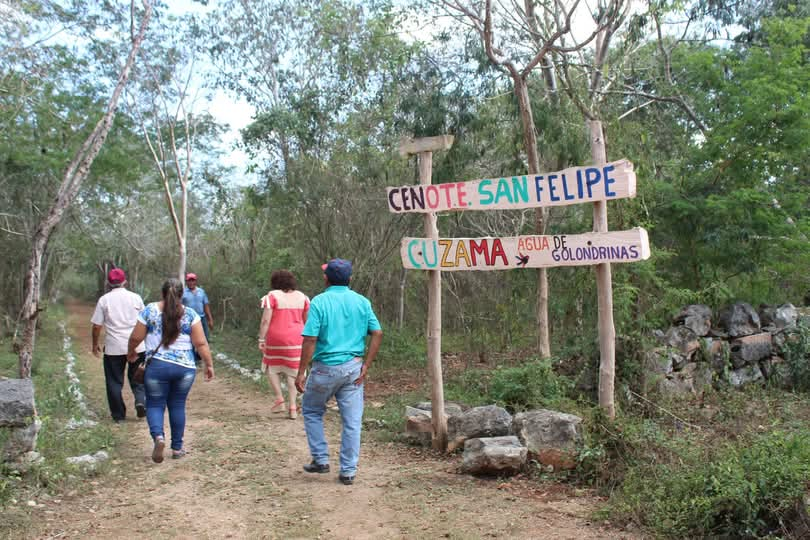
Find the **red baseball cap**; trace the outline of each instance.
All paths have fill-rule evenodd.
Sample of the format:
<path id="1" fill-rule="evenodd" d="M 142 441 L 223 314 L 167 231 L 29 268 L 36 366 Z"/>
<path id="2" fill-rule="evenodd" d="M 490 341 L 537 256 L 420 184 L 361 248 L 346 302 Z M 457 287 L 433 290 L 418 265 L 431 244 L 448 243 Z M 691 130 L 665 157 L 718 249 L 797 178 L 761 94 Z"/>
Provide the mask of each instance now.
<path id="1" fill-rule="evenodd" d="M 195 280 L 197 279 L 197 275 L 194 273 L 187 273 L 186 276 L 186 280 Z"/>
<path id="2" fill-rule="evenodd" d="M 109 283 L 115 285 L 120 284 L 126 281 L 126 274 L 122 269 L 118 268 L 112 268 L 108 273 L 107 279 Z"/>

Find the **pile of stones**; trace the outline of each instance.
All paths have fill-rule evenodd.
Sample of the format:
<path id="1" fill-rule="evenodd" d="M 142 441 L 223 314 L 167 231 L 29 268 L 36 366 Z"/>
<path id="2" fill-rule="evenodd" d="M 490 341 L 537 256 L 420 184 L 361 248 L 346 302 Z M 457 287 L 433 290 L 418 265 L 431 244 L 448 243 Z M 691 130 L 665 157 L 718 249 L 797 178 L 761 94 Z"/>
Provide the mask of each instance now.
<path id="1" fill-rule="evenodd" d="M 466 409 L 458 403 L 446 402 L 445 407 L 448 430 L 448 452 L 463 448 L 461 471 L 471 474 L 503 476 L 518 473 L 531 459 L 542 465 L 548 470 L 569 469 L 576 467 L 577 453 L 582 442 L 581 425 L 583 419 L 574 415 L 543 409 L 521 412 L 513 416 L 504 408 L 494 405 L 481 406 Z M 432 433 L 431 402 L 424 402 L 406 408 L 406 436 L 411 442 L 419 444 L 430 444 Z"/>
<path id="2" fill-rule="evenodd" d="M 800 322 L 810 319 L 805 311 L 788 303 L 778 306 L 762 305 L 757 311 L 749 303 L 739 302 L 720 310 L 716 317 L 707 305 L 687 305 L 674 319 L 669 330 L 655 332 L 660 345 L 645 352 L 645 390 L 668 395 L 677 395 L 702 392 L 707 387 L 728 385 L 735 387 L 771 380 L 781 385 L 790 386 L 790 373 L 785 362 L 786 345 Z"/>

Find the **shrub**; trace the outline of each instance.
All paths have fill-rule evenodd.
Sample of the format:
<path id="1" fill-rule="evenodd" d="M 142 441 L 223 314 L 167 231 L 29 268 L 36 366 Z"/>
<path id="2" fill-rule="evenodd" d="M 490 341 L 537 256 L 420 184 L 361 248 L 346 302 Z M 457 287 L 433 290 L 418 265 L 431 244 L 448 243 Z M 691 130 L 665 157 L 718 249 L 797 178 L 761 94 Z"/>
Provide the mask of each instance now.
<path id="1" fill-rule="evenodd" d="M 392 326 L 390 329 L 386 328 L 380 351 L 375 361 L 377 369 L 392 369 L 411 368 L 423 370 L 427 364 L 425 338 L 411 331 L 398 329 Z"/>
<path id="2" fill-rule="evenodd" d="M 746 447 L 723 445 L 710 460 L 700 452 L 683 448 L 681 458 L 665 464 L 640 466 L 628 471 L 616 509 L 661 535 L 673 537 L 761 537 L 785 532 L 791 527 L 785 520 L 802 502 L 810 472 L 810 432 L 796 434 L 776 432 L 759 437 Z"/>
<path id="3" fill-rule="evenodd" d="M 549 406 L 565 397 L 572 385 L 568 378 L 555 374 L 549 361 L 533 360 L 520 366 L 487 370 L 468 370 L 448 384 L 448 394 L 451 398 L 473 405 L 484 403 L 496 403 L 513 411 Z"/>
<path id="4" fill-rule="evenodd" d="M 800 322 L 795 329 L 790 332 L 787 337 L 784 349 L 785 359 L 793 386 L 798 390 L 807 392 L 806 391 L 810 390 L 810 328 L 804 323 Z"/>
<path id="5" fill-rule="evenodd" d="M 556 375 L 553 370 L 549 361 L 533 361 L 520 366 L 496 370 L 493 375 L 490 387 L 490 396 L 497 402 L 512 410 L 522 410 L 545 406 L 564 397 L 571 386 L 569 379 Z"/>

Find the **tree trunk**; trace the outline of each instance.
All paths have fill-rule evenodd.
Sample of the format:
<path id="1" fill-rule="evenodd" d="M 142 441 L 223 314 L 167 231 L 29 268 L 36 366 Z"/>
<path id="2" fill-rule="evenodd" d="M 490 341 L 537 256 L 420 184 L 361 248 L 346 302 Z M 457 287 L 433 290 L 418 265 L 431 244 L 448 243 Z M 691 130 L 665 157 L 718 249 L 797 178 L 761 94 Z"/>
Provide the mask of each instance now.
<path id="1" fill-rule="evenodd" d="M 178 278 L 181 282 L 185 282 L 186 256 L 186 242 L 185 235 L 179 240 L 179 253 L 178 274 Z"/>
<path id="2" fill-rule="evenodd" d="M 537 148 L 537 143 L 529 94 L 526 80 L 514 71 L 512 76 L 522 123 L 524 145 L 527 155 L 529 174 L 537 173 L 540 169 Z M 538 351 L 542 359 L 551 357 L 550 346 L 548 316 L 548 287 L 547 272 L 546 268 L 539 268 L 537 274 L 537 322 L 538 326 L 537 341 Z M 545 234 L 547 212 L 546 208 L 536 208 L 535 213 L 535 232 L 539 235 Z"/>
<path id="3" fill-rule="evenodd" d="M 41 310 L 40 304 L 42 262 L 51 234 L 61 221 L 67 208 L 71 205 L 84 179 L 88 176 L 91 165 L 98 154 L 111 128 L 120 96 L 127 82 L 145 34 L 152 12 L 153 6 L 149 0 L 144 0 L 144 13 L 137 36 L 133 36 L 130 51 L 103 116 L 77 152 L 65 171 L 54 203 L 38 225 L 33 237 L 29 262 L 24 282 L 24 298 L 20 318 L 24 325 L 23 337 L 19 350 L 19 378 L 30 378 L 36 334 L 37 319 Z"/>

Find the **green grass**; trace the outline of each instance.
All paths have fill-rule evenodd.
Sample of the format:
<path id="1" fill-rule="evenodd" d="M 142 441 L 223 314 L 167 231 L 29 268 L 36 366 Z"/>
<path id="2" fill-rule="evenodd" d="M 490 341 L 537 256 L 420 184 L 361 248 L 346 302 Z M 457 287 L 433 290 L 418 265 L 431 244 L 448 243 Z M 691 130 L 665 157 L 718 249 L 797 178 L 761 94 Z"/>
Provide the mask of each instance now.
<path id="1" fill-rule="evenodd" d="M 368 431 L 378 440 L 385 442 L 402 440 L 405 429 L 405 418 L 404 414 L 406 406 L 412 406 L 416 403 L 425 401 L 425 393 L 420 391 L 387 396 L 382 405 L 378 407 L 366 406 L 364 410 L 364 430 Z"/>
<path id="2" fill-rule="evenodd" d="M 37 449 L 44 459 L 43 463 L 34 466 L 25 474 L 18 474 L 7 468 L 0 469 L 0 507 L 4 508 L 0 515 L 0 531 L 24 527 L 28 519 L 25 507 L 14 504 L 51 496 L 81 486 L 88 474 L 103 474 L 106 469 L 104 465 L 92 473 L 87 473 L 65 462 L 66 457 L 113 449 L 115 440 L 108 426 L 100 423 L 94 427 L 68 430 L 63 427 L 71 418 L 81 416 L 78 404 L 68 389 L 63 352 L 63 334 L 56 324 L 64 318 L 64 312 L 56 306 L 51 306 L 43 317 L 41 330 L 38 334 L 32 372 L 37 410 L 42 426 L 38 436 Z M 12 352 L 10 341 L 0 341 L 0 375 L 15 378 L 18 374 L 18 357 Z"/>
<path id="3" fill-rule="evenodd" d="M 244 329 L 237 329 L 228 327 L 210 336 L 210 344 L 212 353 L 216 358 L 216 354 L 221 353 L 238 362 L 243 367 L 251 370 L 261 368 L 261 354 L 258 349 L 255 333 L 246 333 Z M 225 375 L 232 380 L 238 380 L 242 383 L 257 387 L 266 392 L 269 392 L 269 384 L 265 376 L 258 381 L 245 377 L 214 358 L 214 363 L 217 376 Z"/>
<path id="4" fill-rule="evenodd" d="M 382 343 L 374 365 L 376 370 L 383 370 L 416 369 L 422 371 L 426 369 L 427 360 L 426 343 L 425 337 L 407 330 L 401 331 L 392 328 L 385 330 Z"/>
<path id="5" fill-rule="evenodd" d="M 261 354 L 258 350 L 256 337 L 258 329 L 249 333 L 242 329 L 236 329 L 228 327 L 220 331 L 212 332 L 210 336 L 210 344 L 213 355 L 219 352 L 224 353 L 233 359 L 237 361 L 244 367 L 252 369 L 261 365 Z"/>

